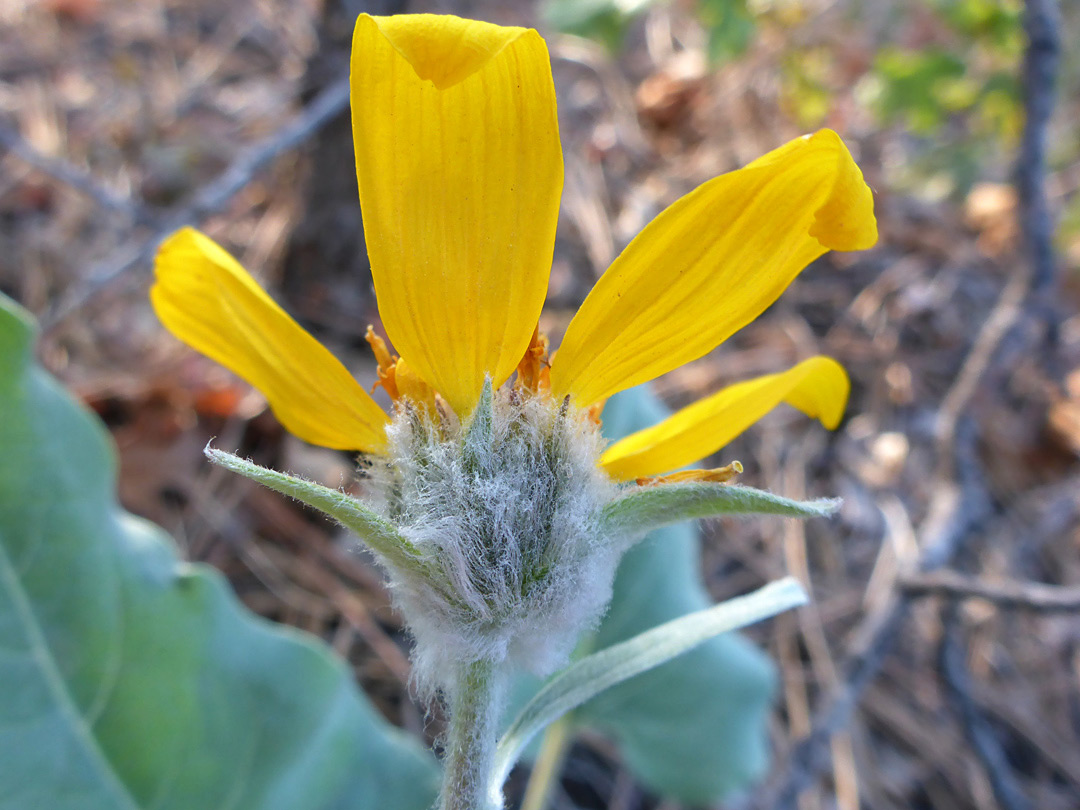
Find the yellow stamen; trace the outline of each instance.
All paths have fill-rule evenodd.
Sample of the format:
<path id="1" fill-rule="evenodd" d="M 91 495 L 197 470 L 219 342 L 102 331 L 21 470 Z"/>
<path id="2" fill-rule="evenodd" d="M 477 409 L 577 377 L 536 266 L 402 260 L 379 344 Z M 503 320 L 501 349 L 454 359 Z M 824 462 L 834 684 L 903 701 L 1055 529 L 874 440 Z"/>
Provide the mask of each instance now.
<path id="1" fill-rule="evenodd" d="M 378 363 L 381 368 L 388 368 L 393 365 L 393 359 L 383 339 L 375 333 L 373 326 L 369 323 L 365 335 L 365 339 L 371 347 Z"/>
<path id="2" fill-rule="evenodd" d="M 743 465 L 737 460 L 722 467 L 705 470 L 689 470 L 673 473 L 663 476 L 648 477 L 636 479 L 636 483 L 641 486 L 647 485 L 692 482 L 708 482 L 723 483 L 731 480 L 744 471 Z"/>
<path id="3" fill-rule="evenodd" d="M 396 364 L 399 358 L 391 355 L 384 340 L 374 332 L 373 326 L 369 324 L 365 335 L 365 339 L 371 347 L 378 364 L 377 373 L 379 379 L 371 386 L 371 393 L 380 386 L 384 388 L 392 400 L 396 403 L 400 395 L 398 388 L 396 376 Z"/>
<path id="4" fill-rule="evenodd" d="M 549 341 L 546 335 L 539 333 L 538 325 L 534 330 L 530 343 L 517 367 L 518 376 L 514 387 L 533 393 L 550 390 L 550 364 L 548 355 Z"/>

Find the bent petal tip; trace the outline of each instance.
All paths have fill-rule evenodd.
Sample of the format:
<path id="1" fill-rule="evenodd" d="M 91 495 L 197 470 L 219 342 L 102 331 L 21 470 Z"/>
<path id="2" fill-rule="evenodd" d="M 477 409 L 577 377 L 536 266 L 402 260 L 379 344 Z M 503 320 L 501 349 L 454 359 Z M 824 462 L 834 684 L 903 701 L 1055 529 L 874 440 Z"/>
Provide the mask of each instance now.
<path id="1" fill-rule="evenodd" d="M 539 35 L 534 31 L 518 27 L 505 27 L 479 21 L 465 19 L 450 15 L 422 14 L 408 14 L 389 16 L 373 16 L 361 14 L 356 25 L 373 25 L 413 69 L 420 79 L 430 81 L 440 90 L 452 87 L 478 71 L 508 45 L 525 34 Z"/>
<path id="2" fill-rule="evenodd" d="M 432 15 L 407 15 L 385 18 L 361 17 L 356 25 L 351 64 L 352 122 L 364 230 L 381 319 L 395 350 L 422 381 L 439 393 L 459 416 L 471 412 L 488 374 L 497 386 L 510 377 L 527 348 L 547 291 L 563 177 L 554 86 L 547 46 L 535 31 Z"/>
<path id="3" fill-rule="evenodd" d="M 657 475 L 695 462 L 719 450 L 783 401 L 810 417 L 818 419 L 827 429 L 835 429 L 843 418 L 851 383 L 843 367 L 835 359 L 819 355 L 807 359 L 784 372 L 764 376 L 731 385 L 677 412 L 655 426 L 639 431 L 616 442 L 605 451 L 599 463 L 617 481 Z"/>
<path id="4" fill-rule="evenodd" d="M 853 250 L 869 247 L 878 239 L 872 194 L 841 138 L 829 129 L 791 141 L 739 169 L 706 182 L 662 211 L 628 246 L 601 277 L 569 325 L 551 368 L 552 390 L 557 395 L 570 394 L 585 406 L 636 384 L 647 381 L 704 355 L 763 312 L 809 263 L 830 249 Z"/>
<path id="5" fill-rule="evenodd" d="M 845 144 L 835 131 L 824 129 L 808 137 L 807 141 L 816 142 L 834 155 L 836 166 L 832 192 L 816 214 L 808 233 L 826 248 L 841 251 L 854 251 L 868 249 L 876 244 L 878 237 L 872 192 Z"/>
<path id="6" fill-rule="evenodd" d="M 826 356 L 816 356 L 805 360 L 789 372 L 793 378 L 783 400 L 810 417 L 818 419 L 826 429 L 834 430 L 839 426 L 845 411 L 851 388 L 849 376 L 843 366 L 833 358 Z"/>

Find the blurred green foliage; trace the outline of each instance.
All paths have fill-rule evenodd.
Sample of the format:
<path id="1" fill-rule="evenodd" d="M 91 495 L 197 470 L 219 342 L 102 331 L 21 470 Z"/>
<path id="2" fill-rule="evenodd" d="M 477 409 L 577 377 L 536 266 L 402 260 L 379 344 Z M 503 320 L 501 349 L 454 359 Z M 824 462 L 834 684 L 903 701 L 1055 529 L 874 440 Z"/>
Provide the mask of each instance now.
<path id="1" fill-rule="evenodd" d="M 757 29 L 754 16 L 745 0 L 699 0 L 697 7 L 697 17 L 707 32 L 708 57 L 712 63 L 717 63 L 740 56 L 750 45 Z"/>
<path id="2" fill-rule="evenodd" d="M 554 30 L 587 38 L 601 43 L 614 52 L 621 48 L 631 23 L 654 4 L 656 0 L 545 0 L 542 6 L 542 15 L 546 24 Z"/>
<path id="3" fill-rule="evenodd" d="M 614 53 L 622 48 L 631 25 L 651 8 L 661 4 L 664 0 L 544 0 L 542 7 L 542 14 L 546 24 L 555 30 L 591 39 L 602 44 Z M 740 56 L 751 43 L 756 29 L 755 15 L 751 10 L 749 0 L 695 0 L 694 13 L 708 35 L 708 56 L 714 63 Z"/>
<path id="4" fill-rule="evenodd" d="M 891 130 L 903 153 L 888 166 L 890 185 L 927 197 L 962 196 L 979 180 L 1005 181 L 1023 122 L 1019 77 L 1025 41 L 1022 0 L 846 0 L 823 8 L 806 0 L 544 0 L 545 18 L 553 28 L 601 41 L 615 53 L 625 46 L 632 24 L 647 13 L 665 6 L 692 14 L 706 35 L 708 56 L 715 66 L 736 59 L 758 42 L 767 42 L 774 56 L 786 112 L 806 130 L 822 126 L 852 126 L 852 115 L 872 126 Z M 1079 83 L 1068 74 L 1076 69 L 1066 48 L 1062 96 Z M 1063 3 L 1067 27 L 1077 23 Z M 1076 143 L 1062 160 L 1075 160 Z"/>
<path id="5" fill-rule="evenodd" d="M 1023 121 L 1019 74 L 1025 39 L 1022 26 L 1020 0 L 918 0 L 898 20 L 904 41 L 879 48 L 857 88 L 857 99 L 872 112 L 879 125 L 897 127 L 916 142 L 906 172 L 896 179 L 911 190 L 926 188 L 928 178 L 940 181 L 929 188 L 941 194 L 964 195 L 971 185 L 986 174 L 988 158 L 1004 163 L 1015 147 Z"/>

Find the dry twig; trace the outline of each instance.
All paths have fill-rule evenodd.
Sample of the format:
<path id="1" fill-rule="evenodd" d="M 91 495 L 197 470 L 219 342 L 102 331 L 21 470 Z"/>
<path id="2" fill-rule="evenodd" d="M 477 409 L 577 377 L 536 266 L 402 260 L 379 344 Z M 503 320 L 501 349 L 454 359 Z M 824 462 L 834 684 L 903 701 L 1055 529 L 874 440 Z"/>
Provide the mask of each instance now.
<path id="1" fill-rule="evenodd" d="M 1060 35 L 1061 21 L 1057 0 L 1026 0 L 1024 26 L 1029 41 L 1024 56 L 1023 79 L 1025 122 L 1015 173 L 1024 246 L 1033 270 L 1033 291 L 1041 297 L 1040 304 L 1049 304 L 1056 285 L 1056 265 L 1053 246 L 1054 223 L 1046 196 L 1046 147 L 1048 126 L 1053 113 L 1061 50 Z"/>
<path id="2" fill-rule="evenodd" d="M 66 161 L 43 154 L 31 146 L 16 130 L 0 125 L 0 145 L 23 162 L 59 182 L 81 193 L 101 207 L 124 216 L 134 224 L 153 225 L 156 221 L 155 215 L 145 206 L 125 195 L 119 194 L 108 188 L 90 173 Z"/>
<path id="3" fill-rule="evenodd" d="M 73 314 L 82 310 L 133 270 L 148 265 L 161 241 L 179 228 L 197 223 L 221 209 L 239 192 L 249 184 L 260 171 L 281 154 L 297 147 L 346 108 L 349 96 L 348 76 L 343 76 L 334 81 L 313 100 L 304 110 L 266 139 L 244 151 L 211 183 L 207 185 L 188 202 L 163 217 L 151 235 L 137 244 L 128 243 L 91 271 L 85 284 L 52 312 L 41 319 L 45 337 L 53 336 Z"/>
<path id="4" fill-rule="evenodd" d="M 943 619 L 945 629 L 939 649 L 939 666 L 950 697 L 969 743 L 982 765 L 1001 810 L 1028 810 L 1033 807 L 1018 785 L 995 731 L 971 693 L 970 676 L 965 656 L 957 605 L 953 604 L 946 609 Z"/>
<path id="5" fill-rule="evenodd" d="M 1068 612 L 1080 610 L 1080 587 L 1054 586 L 1041 583 L 1012 581 L 989 583 L 951 571 L 938 571 L 933 573 L 905 576 L 900 579 L 899 586 L 909 596 L 939 596 L 954 600 L 983 599 L 999 607 L 1025 609 L 1040 612 Z"/>

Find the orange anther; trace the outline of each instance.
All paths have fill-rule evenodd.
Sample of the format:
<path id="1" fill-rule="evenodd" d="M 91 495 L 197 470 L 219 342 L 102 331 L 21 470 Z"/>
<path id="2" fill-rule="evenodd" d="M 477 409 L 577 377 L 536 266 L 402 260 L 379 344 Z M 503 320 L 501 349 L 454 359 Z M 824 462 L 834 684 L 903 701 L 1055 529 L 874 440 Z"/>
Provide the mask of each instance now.
<path id="1" fill-rule="evenodd" d="M 391 355 L 384 340 L 374 332 L 373 326 L 369 324 L 365 334 L 365 339 L 371 347 L 375 356 L 378 365 L 377 369 L 378 379 L 371 388 L 372 392 L 381 385 L 395 403 L 400 396 L 396 379 L 396 364 L 399 358 Z"/>
<path id="2" fill-rule="evenodd" d="M 518 376 L 515 387 L 534 393 L 550 389 L 550 366 L 548 358 L 549 341 L 545 334 L 539 333 L 538 324 L 533 333 L 530 343 L 517 367 Z"/>
<path id="3" fill-rule="evenodd" d="M 373 326 L 369 324 L 365 334 L 365 339 L 371 347 L 375 355 L 378 364 L 380 368 L 387 369 L 393 365 L 395 359 L 391 355 L 384 340 L 375 333 Z"/>
<path id="4" fill-rule="evenodd" d="M 586 409 L 586 413 L 591 422 L 599 428 L 602 426 L 602 413 L 606 403 L 606 399 L 592 404 Z"/>

